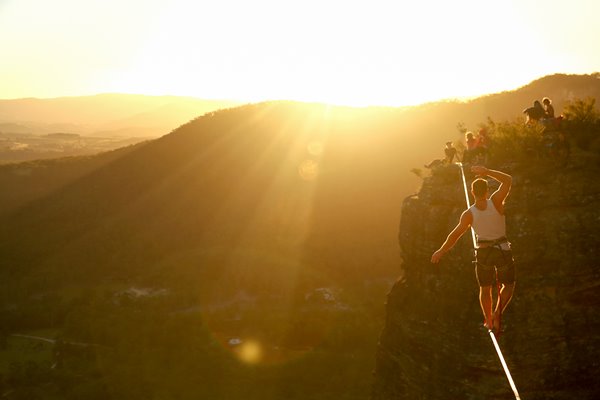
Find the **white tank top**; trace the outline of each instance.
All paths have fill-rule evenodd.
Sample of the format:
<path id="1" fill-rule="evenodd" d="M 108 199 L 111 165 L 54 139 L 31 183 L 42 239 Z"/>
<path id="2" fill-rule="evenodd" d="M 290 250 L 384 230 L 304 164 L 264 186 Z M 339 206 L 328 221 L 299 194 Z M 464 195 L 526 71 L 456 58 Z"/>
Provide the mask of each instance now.
<path id="1" fill-rule="evenodd" d="M 492 199 L 487 199 L 487 206 L 485 210 L 480 210 L 474 205 L 469 208 L 470 211 L 473 217 L 473 221 L 472 226 L 475 231 L 478 240 L 492 241 L 506 236 L 505 216 L 500 214 L 493 203 Z"/>

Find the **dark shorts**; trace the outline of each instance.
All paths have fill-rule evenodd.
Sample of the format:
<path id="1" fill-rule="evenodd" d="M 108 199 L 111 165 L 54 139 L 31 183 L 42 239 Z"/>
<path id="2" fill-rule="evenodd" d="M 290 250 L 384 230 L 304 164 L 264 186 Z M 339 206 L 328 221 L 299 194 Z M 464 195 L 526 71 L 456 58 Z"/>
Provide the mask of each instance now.
<path id="1" fill-rule="evenodd" d="M 481 286 L 490 286 L 494 283 L 494 279 L 497 271 L 498 282 L 502 284 L 511 284 L 515 282 L 515 268 L 512 253 L 510 250 L 502 250 L 496 247 L 487 247 L 483 248 L 477 249 L 476 262 L 476 276 L 480 287 Z"/>

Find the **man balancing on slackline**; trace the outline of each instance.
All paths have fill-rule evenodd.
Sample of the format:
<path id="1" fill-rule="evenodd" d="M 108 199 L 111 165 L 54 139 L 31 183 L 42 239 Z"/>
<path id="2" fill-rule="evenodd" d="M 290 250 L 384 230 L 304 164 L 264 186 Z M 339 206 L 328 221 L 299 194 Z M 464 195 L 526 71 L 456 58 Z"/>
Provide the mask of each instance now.
<path id="1" fill-rule="evenodd" d="M 444 243 L 431 257 L 431 263 L 438 263 L 442 256 L 452 248 L 460 237 L 472 226 L 477 236 L 476 255 L 476 275 L 480 288 L 479 299 L 485 320 L 484 325 L 487 329 L 499 332 L 501 314 L 511 300 L 515 285 L 515 269 L 510 244 L 506 237 L 504 203 L 509 193 L 512 182 L 511 176 L 502 172 L 488 169 L 481 166 L 472 166 L 471 171 L 479 177 L 471 184 L 471 190 L 476 202 L 463 212 L 457 225 L 450 233 Z M 498 301 L 492 313 L 492 286 L 496 270 L 498 282 L 501 286 Z M 489 196 L 488 182 L 482 178 L 486 176 L 495 179 L 501 184 L 493 194 Z"/>

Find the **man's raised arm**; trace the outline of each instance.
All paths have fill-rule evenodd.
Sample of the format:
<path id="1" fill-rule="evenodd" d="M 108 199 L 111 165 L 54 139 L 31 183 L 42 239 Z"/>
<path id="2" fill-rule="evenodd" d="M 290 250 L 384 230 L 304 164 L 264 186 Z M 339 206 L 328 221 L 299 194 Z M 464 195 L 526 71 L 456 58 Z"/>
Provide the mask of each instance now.
<path id="1" fill-rule="evenodd" d="M 503 206 L 506 199 L 509 194 L 512 184 L 512 177 L 505 173 L 500 171 L 488 169 L 484 167 L 478 166 L 472 166 L 471 171 L 477 175 L 482 176 L 487 176 L 492 178 L 500 182 L 499 188 L 492 194 L 491 198 L 494 204 L 499 211 L 503 214 Z"/>

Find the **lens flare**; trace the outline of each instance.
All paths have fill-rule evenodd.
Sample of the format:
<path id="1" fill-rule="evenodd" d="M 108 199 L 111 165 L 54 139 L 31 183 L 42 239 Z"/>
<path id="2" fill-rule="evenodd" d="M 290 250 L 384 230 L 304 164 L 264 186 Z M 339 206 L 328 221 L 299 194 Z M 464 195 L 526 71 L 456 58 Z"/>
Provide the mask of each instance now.
<path id="1" fill-rule="evenodd" d="M 243 342 L 236 350 L 239 358 L 244 362 L 250 364 L 254 364 L 258 363 L 262 360 L 263 356 L 262 346 L 257 341 L 249 340 Z"/>
<path id="2" fill-rule="evenodd" d="M 315 179 L 318 175 L 319 171 L 319 167 L 318 163 L 314 160 L 310 159 L 306 159 L 300 164 L 298 168 L 298 172 L 301 178 L 307 181 L 311 181 Z"/>

